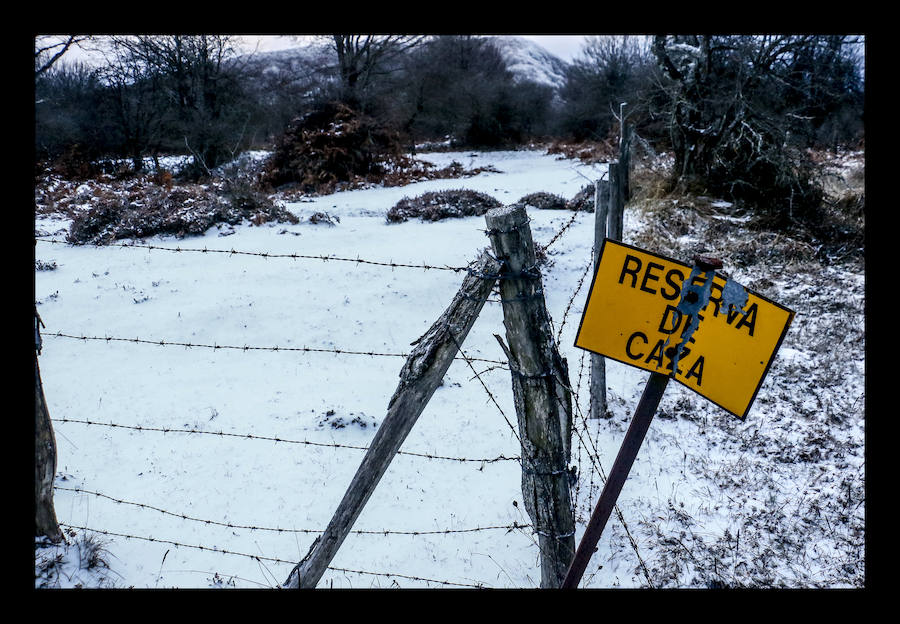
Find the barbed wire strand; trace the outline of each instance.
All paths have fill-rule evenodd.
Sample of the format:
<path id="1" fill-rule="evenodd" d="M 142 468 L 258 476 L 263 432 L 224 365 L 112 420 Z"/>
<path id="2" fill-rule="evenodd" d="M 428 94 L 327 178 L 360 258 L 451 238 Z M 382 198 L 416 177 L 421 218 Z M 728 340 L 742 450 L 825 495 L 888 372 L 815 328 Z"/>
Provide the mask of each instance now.
<path id="1" fill-rule="evenodd" d="M 168 247 L 156 245 L 125 243 L 89 244 L 73 244 L 67 241 L 39 237 L 35 237 L 36 241 L 53 244 L 61 244 L 75 247 L 89 245 L 95 247 L 113 247 L 142 249 L 180 253 L 213 253 L 231 255 L 251 256 L 280 259 L 312 259 L 326 262 L 330 261 L 362 264 L 392 268 L 412 268 L 426 270 L 443 270 L 457 272 L 466 271 L 468 267 L 441 266 L 425 264 L 399 263 L 391 261 L 377 261 L 368 259 L 336 256 L 289 253 L 281 253 L 240 251 L 233 249 L 221 249 L 178 247 Z"/>
<path id="2" fill-rule="evenodd" d="M 226 528 L 285 533 L 317 534 L 321 533 L 321 529 L 292 529 L 251 525 L 243 525 L 194 517 L 185 514 L 174 512 L 147 504 L 119 499 L 109 495 L 79 487 L 68 487 L 54 485 L 55 490 L 87 494 L 106 499 L 118 504 L 128 505 L 150 510 L 166 515 L 189 521 Z M 498 525 L 477 527 L 462 529 L 425 530 L 421 531 L 403 530 L 372 530 L 356 529 L 349 531 L 356 534 L 385 536 L 392 535 L 420 536 L 429 535 L 442 535 L 478 532 L 492 530 L 505 530 L 509 532 L 516 529 L 526 528 L 528 526 L 515 522 L 511 525 Z"/>
<path id="3" fill-rule="evenodd" d="M 576 297 L 582 288 L 586 277 L 590 269 L 593 265 L 593 253 L 592 251 L 591 258 L 585 267 L 578 282 L 575 290 L 571 296 L 564 312 L 562 321 L 557 331 L 557 343 L 560 343 L 563 329 L 567 320 L 568 315 Z"/>
<path id="4" fill-rule="evenodd" d="M 640 566 L 649 586 L 652 588 L 653 584 L 648 570 L 639 551 L 637 543 L 632 534 L 619 505 L 617 502 L 614 506 L 617 518 L 623 527 L 632 549 L 635 553 Z M 579 430 L 576 422 L 572 429 L 576 434 L 587 455 L 591 462 L 593 468 L 596 468 L 602 480 L 604 486 L 607 480 L 607 476 L 599 457 L 600 453 L 590 436 L 588 434 L 588 439 L 591 443 L 592 450 L 588 448 Z M 581 418 L 582 424 L 585 434 L 589 433 L 588 421 L 581 409 L 577 393 L 574 396 L 574 402 L 577 413 Z M 579 388 L 581 374 L 579 372 Z M 582 364 L 584 355 L 582 353 Z"/>
<path id="5" fill-rule="evenodd" d="M 328 353 L 346 355 L 360 355 L 376 357 L 398 357 L 409 358 L 409 353 L 399 353 L 364 351 L 328 348 L 273 346 L 272 347 L 227 345 L 182 342 L 169 340 L 153 340 L 138 338 L 130 338 L 107 336 L 98 336 L 76 335 L 58 331 L 53 333 L 43 333 L 42 337 L 52 337 L 88 341 L 123 342 L 161 346 L 175 346 L 187 348 L 199 348 L 217 350 L 252 351 L 287 352 L 303 352 Z M 502 361 L 475 357 L 469 359 L 503 367 L 507 364 Z"/>
<path id="6" fill-rule="evenodd" d="M 543 250 L 545 251 L 549 249 L 571 226 L 575 221 L 579 214 L 578 210 L 574 211 L 572 216 L 569 220 L 550 240 L 546 245 L 542 245 Z"/>
<path id="7" fill-rule="evenodd" d="M 190 544 L 159 538 L 140 536 L 69 524 L 60 522 L 60 526 L 75 530 L 88 531 L 104 535 L 129 539 L 134 539 L 206 551 L 246 557 L 258 561 L 267 561 L 292 565 L 296 565 L 296 562 L 268 556 L 245 553 L 214 547 Z M 328 566 L 329 570 L 338 572 L 406 579 L 453 586 L 480 588 L 488 588 L 482 584 L 469 584 L 394 573 L 375 572 Z"/>
<path id="8" fill-rule="evenodd" d="M 410 268 L 426 270 L 441 270 L 457 272 L 465 271 L 469 267 L 460 267 L 445 265 L 432 265 L 424 262 L 418 264 L 389 261 L 380 261 L 342 256 L 289 253 L 242 251 L 232 249 L 219 249 L 188 247 L 171 247 L 147 244 L 109 242 L 105 243 L 74 243 L 65 240 L 36 236 L 35 240 L 42 243 L 66 245 L 72 247 L 78 247 L 82 246 L 132 248 L 179 253 L 208 253 L 225 254 L 231 256 L 237 255 L 279 259 L 309 259 L 327 262 L 331 261 L 387 267 L 392 269 L 399 268 Z M 545 250 L 552 246 L 571 226 L 579 215 L 578 211 L 574 211 L 570 219 L 551 239 L 547 244 L 542 246 Z"/>
<path id="9" fill-rule="evenodd" d="M 334 443 L 313 442 L 306 440 L 293 440 L 276 437 L 259 435 L 206 431 L 194 429 L 164 428 L 103 422 L 80 419 L 62 418 L 53 417 L 53 423 L 72 423 L 151 432 L 210 435 L 252 440 L 270 441 L 278 443 L 295 444 L 323 447 L 349 449 L 367 451 L 369 447 Z M 492 458 L 466 458 L 445 456 L 407 451 L 398 451 L 397 454 L 440 460 L 486 464 L 502 461 L 519 461 L 518 457 L 509 457 L 502 455 Z"/>
<path id="10" fill-rule="evenodd" d="M 513 434 L 521 446 L 521 441 L 515 428 L 509 420 L 504 411 L 496 399 L 472 364 L 473 358 L 469 358 L 465 353 L 462 347 L 453 334 L 449 332 L 452 339 L 456 345 L 460 354 L 465 361 L 488 396 L 490 401 L 495 405 L 506 422 Z M 519 460 L 521 464 L 521 458 Z"/>

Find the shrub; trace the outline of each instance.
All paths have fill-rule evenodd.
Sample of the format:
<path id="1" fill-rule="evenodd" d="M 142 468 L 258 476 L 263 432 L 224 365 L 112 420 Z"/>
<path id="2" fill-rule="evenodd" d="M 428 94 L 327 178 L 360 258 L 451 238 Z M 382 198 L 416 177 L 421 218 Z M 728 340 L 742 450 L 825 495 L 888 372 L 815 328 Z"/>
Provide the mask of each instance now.
<path id="1" fill-rule="evenodd" d="M 246 183 L 232 182 L 222 188 L 197 185 L 182 185 L 169 189 L 153 185 L 127 193 L 106 193 L 93 205 L 74 217 L 67 239 L 71 243 L 86 243 L 105 244 L 117 239 L 146 237 L 161 234 L 173 234 L 179 237 L 201 234 L 218 223 L 237 224 L 246 219 L 257 225 L 270 221 L 298 223 L 297 217 L 275 204 L 263 194 Z"/>
<path id="2" fill-rule="evenodd" d="M 595 212 L 595 184 L 589 184 L 584 187 L 570 200 L 566 202 L 566 208 L 574 211 Z"/>
<path id="3" fill-rule="evenodd" d="M 442 219 L 484 215 L 489 209 L 502 206 L 501 202 L 483 193 L 470 190 L 448 190 L 444 191 L 425 193 L 415 198 L 403 198 L 387 212 L 386 218 L 389 223 L 402 222 L 417 217 L 424 221 L 438 221 Z"/>
<path id="4" fill-rule="evenodd" d="M 321 109 L 295 120 L 279 140 L 261 180 L 272 188 L 296 183 L 306 193 L 331 193 L 342 184 L 378 179 L 393 169 L 407 166 L 410 160 L 404 153 L 404 145 L 398 134 L 342 103 L 330 103 Z"/>
<path id="5" fill-rule="evenodd" d="M 522 197 L 518 203 L 533 207 L 539 209 L 555 209 L 560 210 L 567 208 L 567 203 L 565 199 L 557 195 L 545 192 L 535 192 Z"/>

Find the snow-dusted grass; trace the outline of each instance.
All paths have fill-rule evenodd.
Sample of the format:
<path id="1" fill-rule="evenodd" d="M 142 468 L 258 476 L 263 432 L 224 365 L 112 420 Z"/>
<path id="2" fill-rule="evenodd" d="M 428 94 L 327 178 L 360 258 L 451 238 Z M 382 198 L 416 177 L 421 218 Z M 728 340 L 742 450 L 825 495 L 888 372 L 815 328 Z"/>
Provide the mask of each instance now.
<path id="1" fill-rule="evenodd" d="M 329 521 L 364 452 L 367 446 L 383 416 L 404 358 L 300 351 L 306 348 L 403 354 L 441 313 L 460 285 L 463 273 L 320 260 L 39 243 L 36 248 L 35 295 L 45 328 L 40 370 L 59 449 L 55 502 L 58 519 L 78 538 L 98 536 L 107 554 L 102 583 L 123 587 L 276 587 Z M 676 384 L 671 384 L 618 502 L 628 529 L 613 516 L 584 577 L 586 587 L 857 586 L 864 579 L 862 276 L 838 268 L 749 267 L 733 276 L 747 283 L 764 276 L 772 285 L 766 295 L 797 310 L 797 319 L 747 421 L 740 422 Z M 493 403 L 464 360 L 456 361 L 396 457 L 321 582 L 319 587 L 538 587 L 540 576 L 537 546 L 522 504 L 517 444 L 509 372 L 482 361 L 474 364 L 504 413 Z M 439 168 L 457 160 L 468 168 L 491 165 L 501 172 L 397 187 L 350 191 L 286 204 L 301 223 L 213 228 L 200 238 L 153 237 L 136 244 L 319 256 L 326 255 L 432 266 L 464 267 L 488 244 L 483 217 L 387 224 L 384 215 L 399 199 L 442 189 L 471 188 L 509 204 L 530 193 L 547 192 L 570 198 L 603 170 L 535 152 L 420 154 Z M 571 227 L 553 244 L 543 274 L 546 299 L 582 412 L 588 413 L 585 353 L 572 346 L 588 289 L 587 281 L 572 299 L 592 252 L 594 214 L 578 213 Z M 581 474 L 575 492 L 579 540 L 602 484 L 588 453 L 610 468 L 647 374 L 611 361 L 607 367 L 612 419 L 586 423 L 578 416 L 572 459 Z M 488 303 L 463 346 L 468 357 L 503 359 L 493 333 L 504 333 L 499 303 Z M 529 210 L 534 239 L 545 244 L 572 218 L 573 212 Z M 221 349 L 54 337 L 54 333 L 226 346 L 281 347 L 280 351 Z M 823 332 L 844 343 L 845 367 L 828 370 L 817 357 Z M 69 221 L 42 215 L 35 224 L 36 233 L 62 240 Z M 822 284 L 845 293 L 840 306 L 823 313 Z M 643 212 L 628 212 L 625 219 L 626 242 L 645 227 Z M 335 227 L 307 221 L 317 211 L 340 217 Z M 55 586 L 75 586 L 63 573 Z"/>

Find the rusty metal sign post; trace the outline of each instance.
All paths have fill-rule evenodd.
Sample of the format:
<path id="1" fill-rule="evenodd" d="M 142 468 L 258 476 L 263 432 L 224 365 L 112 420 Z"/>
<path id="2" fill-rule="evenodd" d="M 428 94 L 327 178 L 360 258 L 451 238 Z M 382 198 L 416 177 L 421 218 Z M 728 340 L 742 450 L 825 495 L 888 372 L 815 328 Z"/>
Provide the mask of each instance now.
<path id="1" fill-rule="evenodd" d="M 692 267 L 606 238 L 574 345 L 652 372 L 561 588 L 576 588 L 597 545 L 671 377 L 739 417 L 744 419 L 795 313 L 714 273 L 723 263 L 716 258 L 696 256 Z M 680 339 L 676 345 L 669 345 L 677 332 Z M 593 293 L 602 291 L 602 296 L 592 299 Z M 677 307 L 668 302 L 679 298 Z"/>

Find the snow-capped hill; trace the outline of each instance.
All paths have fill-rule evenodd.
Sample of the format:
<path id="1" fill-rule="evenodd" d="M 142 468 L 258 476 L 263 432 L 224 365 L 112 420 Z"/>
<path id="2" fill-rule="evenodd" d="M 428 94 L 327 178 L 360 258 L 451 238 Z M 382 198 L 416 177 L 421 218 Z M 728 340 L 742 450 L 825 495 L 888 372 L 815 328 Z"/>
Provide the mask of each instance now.
<path id="1" fill-rule="evenodd" d="M 538 44 L 522 37 L 509 35 L 488 37 L 496 45 L 517 81 L 529 81 L 558 88 L 564 83 L 567 63 Z M 315 69 L 322 69 L 337 62 L 332 51 L 326 42 L 318 42 L 272 51 L 261 51 L 239 57 L 249 65 L 264 75 L 272 77 L 308 74 Z"/>
<path id="2" fill-rule="evenodd" d="M 561 87 L 564 82 L 567 63 L 538 44 L 522 37 L 516 36 L 496 36 L 492 38 L 506 61 L 509 69 L 520 81 L 529 81 L 557 88 Z"/>
<path id="3" fill-rule="evenodd" d="M 294 76 L 308 74 L 314 69 L 321 69 L 335 62 L 334 54 L 327 45 L 315 42 L 282 49 L 267 51 L 259 51 L 239 56 L 237 60 L 261 74 L 273 77 L 278 76 Z"/>

